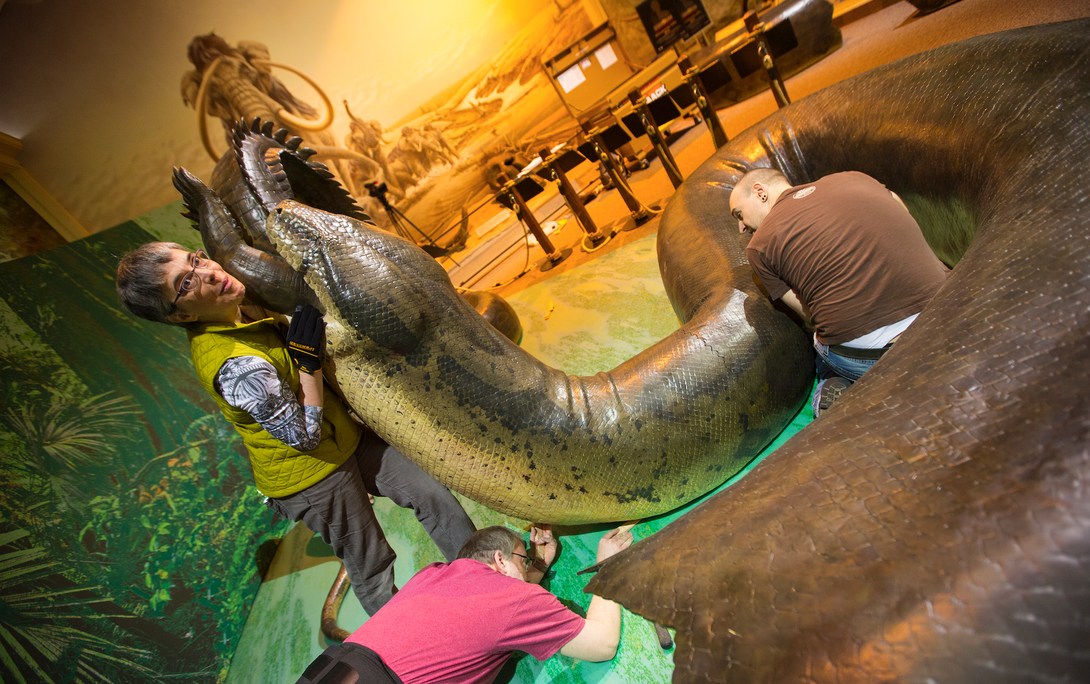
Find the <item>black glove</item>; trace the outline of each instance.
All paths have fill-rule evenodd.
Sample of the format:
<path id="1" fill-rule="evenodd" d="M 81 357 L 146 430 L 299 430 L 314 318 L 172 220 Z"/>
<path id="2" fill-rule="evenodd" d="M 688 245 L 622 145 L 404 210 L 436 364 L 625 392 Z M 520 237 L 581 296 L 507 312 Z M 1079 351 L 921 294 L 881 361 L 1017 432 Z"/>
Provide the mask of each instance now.
<path id="1" fill-rule="evenodd" d="M 291 358 L 300 371 L 309 374 L 321 369 L 322 346 L 324 329 L 324 322 L 320 311 L 311 305 L 296 306 L 286 338 L 286 342 Z"/>

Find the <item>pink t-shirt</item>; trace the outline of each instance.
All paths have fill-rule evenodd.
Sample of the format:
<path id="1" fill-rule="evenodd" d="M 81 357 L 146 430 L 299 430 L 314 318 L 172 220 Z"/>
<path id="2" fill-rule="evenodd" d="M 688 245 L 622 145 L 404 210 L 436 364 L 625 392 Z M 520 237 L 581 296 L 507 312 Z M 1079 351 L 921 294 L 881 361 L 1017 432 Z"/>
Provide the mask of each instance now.
<path id="1" fill-rule="evenodd" d="M 450 564 L 436 563 L 423 568 L 381 609 L 346 640 L 366 646 L 380 655 L 385 663 L 407 684 L 449 682 L 486 684 L 493 681 L 512 651 L 525 651 L 539 660 L 549 658 L 581 632 L 585 620 L 564 607 L 555 596 L 539 586 L 500 574 L 485 564 L 475 560 L 459 559 Z"/>

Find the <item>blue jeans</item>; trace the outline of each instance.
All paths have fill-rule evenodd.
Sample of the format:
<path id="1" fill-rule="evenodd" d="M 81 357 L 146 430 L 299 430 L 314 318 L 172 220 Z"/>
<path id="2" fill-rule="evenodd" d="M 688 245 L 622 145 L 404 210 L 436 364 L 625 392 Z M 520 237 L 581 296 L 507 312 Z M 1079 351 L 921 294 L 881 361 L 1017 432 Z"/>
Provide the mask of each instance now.
<path id="1" fill-rule="evenodd" d="M 819 379 L 825 379 L 835 374 L 853 382 L 859 380 L 861 376 L 875 364 L 876 360 L 864 360 L 854 359 L 838 355 L 830 351 L 830 347 L 819 342 L 814 339 L 814 346 L 817 352 L 816 362 L 816 368 Z"/>

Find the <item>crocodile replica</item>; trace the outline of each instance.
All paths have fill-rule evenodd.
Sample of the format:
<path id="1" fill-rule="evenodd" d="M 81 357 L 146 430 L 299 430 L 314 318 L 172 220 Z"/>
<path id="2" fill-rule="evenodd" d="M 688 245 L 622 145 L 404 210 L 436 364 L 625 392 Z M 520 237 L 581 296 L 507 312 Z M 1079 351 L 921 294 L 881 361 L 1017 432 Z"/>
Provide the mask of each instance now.
<path id="1" fill-rule="evenodd" d="M 1078 20 L 982 36 L 891 63 L 811 95 L 745 131 L 685 180 L 663 213 L 658 244 L 668 290 L 682 310 L 703 299 L 725 277 L 744 278 L 742 240 L 724 225 L 730 191 L 743 172 L 754 167 L 778 167 L 797 185 L 849 168 L 869 173 L 904 198 L 939 257 L 955 267 L 943 288 L 895 346 L 832 407 L 743 478 L 654 535 L 598 566 L 586 590 L 613 599 L 642 616 L 677 629 L 674 683 L 709 682 L 1069 682 L 1090 680 L 1090 169 L 1090 20 Z"/>
<path id="2" fill-rule="evenodd" d="M 276 252 L 265 231 L 266 217 L 281 201 L 292 199 L 367 223 L 371 221 L 323 163 L 313 161 L 314 150 L 301 145 L 302 139 L 281 128 L 273 133 L 274 123 L 255 118 L 248 124 L 240 120 L 234 127 L 232 150 L 221 158 L 214 169 L 210 188 L 184 169 L 175 169 L 173 182 L 185 200 L 185 216 L 195 222 L 208 255 L 246 286 L 248 299 L 270 310 L 290 315 L 298 304 L 320 305 L 319 300 L 300 274 L 294 271 Z M 517 344 L 522 334 L 521 324 L 512 307 L 499 296 L 489 292 L 467 291 L 461 294 L 476 311 L 508 338 Z"/>

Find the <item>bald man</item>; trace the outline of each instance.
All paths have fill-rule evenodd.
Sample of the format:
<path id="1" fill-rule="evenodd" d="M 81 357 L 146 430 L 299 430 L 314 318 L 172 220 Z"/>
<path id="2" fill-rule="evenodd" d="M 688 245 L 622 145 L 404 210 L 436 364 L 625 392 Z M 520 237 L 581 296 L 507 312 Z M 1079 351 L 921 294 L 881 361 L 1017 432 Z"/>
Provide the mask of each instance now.
<path id="1" fill-rule="evenodd" d="M 948 270 L 929 248 L 920 228 L 898 196 L 875 179 L 858 172 L 837 173 L 794 187 L 782 173 L 773 169 L 756 169 L 743 176 L 730 196 L 730 209 L 742 234 L 753 234 L 747 247 L 747 258 L 772 300 L 780 299 L 813 326 L 819 383 L 811 402 L 817 416 L 884 354 L 915 319 L 945 281 Z"/>

